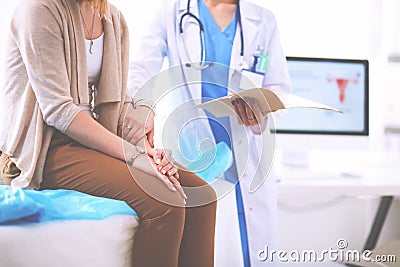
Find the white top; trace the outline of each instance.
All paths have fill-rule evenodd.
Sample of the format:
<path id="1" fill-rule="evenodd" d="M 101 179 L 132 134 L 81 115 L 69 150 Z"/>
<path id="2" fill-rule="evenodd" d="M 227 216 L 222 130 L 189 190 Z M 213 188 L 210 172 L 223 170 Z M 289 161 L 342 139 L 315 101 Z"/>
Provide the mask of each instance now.
<path id="1" fill-rule="evenodd" d="M 104 33 L 102 33 L 98 38 L 93 40 L 92 53 L 89 52 L 91 40 L 85 40 L 86 47 L 87 63 L 87 68 L 88 80 L 89 84 L 93 84 L 97 82 L 100 75 L 102 65 L 103 51 Z"/>
<path id="2" fill-rule="evenodd" d="M 93 39 L 93 43 L 91 51 L 93 53 L 90 53 L 90 48 L 91 40 L 85 40 L 86 49 L 87 63 L 88 87 L 89 103 L 84 103 L 80 104 L 80 108 L 86 112 L 93 117 L 92 111 L 91 113 L 92 108 L 93 94 L 93 90 L 92 88 L 93 84 L 97 83 L 100 76 L 102 64 L 103 53 L 104 33 L 102 33 L 97 39 Z"/>

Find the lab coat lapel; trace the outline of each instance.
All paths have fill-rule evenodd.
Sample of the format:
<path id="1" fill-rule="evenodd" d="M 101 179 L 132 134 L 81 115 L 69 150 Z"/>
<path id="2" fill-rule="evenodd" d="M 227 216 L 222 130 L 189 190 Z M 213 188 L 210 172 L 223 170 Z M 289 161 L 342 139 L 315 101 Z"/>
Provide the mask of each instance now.
<path id="1" fill-rule="evenodd" d="M 255 52 L 256 51 L 252 51 L 251 47 L 254 47 L 254 42 L 256 42 L 257 33 L 259 28 L 259 24 L 261 20 L 261 18 L 252 5 L 247 4 L 245 0 L 240 0 L 241 21 L 243 29 L 242 30 L 244 38 L 244 59 L 249 66 L 252 62 L 252 57 Z M 240 35 L 241 30 L 238 22 L 232 50 L 231 59 L 231 68 L 230 77 L 233 78 L 237 74 L 237 70 L 239 70 L 241 61 L 240 54 L 241 47 L 242 47 Z"/>
<path id="2" fill-rule="evenodd" d="M 261 18 L 254 5 L 252 5 L 245 3 L 248 1 L 241 0 L 240 2 L 241 14 L 243 29 L 244 38 L 245 46 L 245 55 L 246 53 L 246 48 L 252 47 L 251 46 L 251 44 L 255 41 L 261 20 Z M 247 50 L 248 54 L 249 55 L 253 55 L 254 51 L 251 51 Z"/>

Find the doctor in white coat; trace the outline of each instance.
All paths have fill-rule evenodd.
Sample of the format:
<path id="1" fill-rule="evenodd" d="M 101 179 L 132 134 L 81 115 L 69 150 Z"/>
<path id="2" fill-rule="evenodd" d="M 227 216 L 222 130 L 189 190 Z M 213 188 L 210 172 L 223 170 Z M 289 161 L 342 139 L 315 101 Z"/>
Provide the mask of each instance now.
<path id="1" fill-rule="evenodd" d="M 282 50 L 277 25 L 273 15 L 270 11 L 244 0 L 203 0 L 172 0 L 162 2 L 138 42 L 134 46 L 129 74 L 129 86 L 137 105 L 146 108 L 155 103 L 157 113 L 164 115 L 188 100 L 198 104 L 204 96 L 201 81 L 205 69 L 211 69 L 216 66 L 208 63 L 207 55 L 213 54 L 217 44 L 209 45 L 209 23 L 215 23 L 223 33 L 231 26 L 231 48 L 228 60 L 227 82 L 224 86 L 229 88 L 227 93 L 242 89 L 244 71 L 252 75 L 246 75 L 253 86 L 268 88 L 278 92 L 289 90 L 290 84 L 285 55 Z M 240 260 L 229 254 L 220 256 L 217 248 L 217 267 L 240 266 L 274 266 L 274 262 L 260 260 L 260 252 L 267 246 L 269 250 L 277 250 L 277 216 L 275 182 L 274 177 L 270 173 L 274 148 L 273 135 L 269 134 L 269 126 L 265 127 L 266 123 L 270 124 L 273 120 L 270 115 L 259 115 L 257 106 L 262 99 L 256 99 L 245 104 L 243 100 L 237 110 L 237 117 L 229 117 L 231 145 L 234 152 L 235 171 L 240 187 L 228 194 L 235 194 L 238 199 L 238 210 L 243 209 L 244 216 L 238 216 L 245 220 L 240 223 L 241 239 L 241 247 L 244 252 Z M 161 70 L 165 57 L 173 71 L 167 75 L 170 83 L 169 88 L 176 88 L 165 93 L 167 89 L 158 87 L 153 89 L 145 85 L 147 81 Z M 206 119 L 196 120 L 191 127 L 186 127 L 195 132 L 187 141 L 195 143 L 206 138 L 212 138 L 214 133 Z M 196 116 L 204 118 L 204 113 L 195 115 L 186 113 L 187 118 L 174 119 L 177 129 Z M 198 11 L 206 7 L 214 22 L 204 21 L 205 15 Z M 157 106 L 157 102 L 169 94 L 168 104 L 161 107 Z M 153 123 L 152 117 L 146 122 L 148 131 L 152 132 Z M 230 246 L 230 236 L 218 237 L 228 241 L 226 247 Z M 254 126 L 252 121 L 256 116 L 258 125 Z M 175 132 L 169 128 L 164 128 L 164 131 Z M 248 106 L 252 108 L 251 112 L 245 111 Z M 228 249 L 220 253 L 230 253 Z M 182 148 L 182 139 L 178 145 Z M 173 157 L 179 161 L 179 155 Z"/>

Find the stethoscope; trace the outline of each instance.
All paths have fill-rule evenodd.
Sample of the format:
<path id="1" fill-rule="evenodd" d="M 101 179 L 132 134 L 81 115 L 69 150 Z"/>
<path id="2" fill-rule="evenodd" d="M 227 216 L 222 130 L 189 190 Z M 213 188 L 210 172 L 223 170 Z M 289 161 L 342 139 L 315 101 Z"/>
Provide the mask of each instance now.
<path id="1" fill-rule="evenodd" d="M 188 0 L 187 5 L 187 11 L 181 16 L 179 26 L 179 30 L 183 45 L 184 52 L 187 59 L 190 59 L 189 54 L 187 51 L 187 47 L 183 37 L 183 19 L 187 16 L 191 17 L 198 23 L 199 27 L 201 47 L 201 56 L 199 69 L 204 69 L 213 65 L 211 63 L 206 63 L 205 59 L 206 55 L 206 48 L 204 28 L 203 24 L 200 19 L 190 11 L 190 4 L 191 0 Z M 240 50 L 240 59 L 239 68 L 241 69 L 246 68 L 246 63 L 244 60 L 244 41 L 243 32 L 240 9 L 239 0 L 237 0 L 237 6 L 236 10 L 237 22 L 239 24 L 240 30 L 241 49 Z M 186 62 L 186 66 L 189 67 L 196 66 Z M 191 60 L 188 61 L 192 62 Z"/>

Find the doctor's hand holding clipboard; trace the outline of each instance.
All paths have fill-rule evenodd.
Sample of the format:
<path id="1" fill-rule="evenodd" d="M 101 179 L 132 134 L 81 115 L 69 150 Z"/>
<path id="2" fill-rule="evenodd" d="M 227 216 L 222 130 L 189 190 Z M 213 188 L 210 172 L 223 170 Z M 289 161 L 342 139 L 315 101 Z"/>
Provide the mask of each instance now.
<path id="1" fill-rule="evenodd" d="M 245 98 L 237 98 L 232 100 L 232 104 L 235 110 L 239 124 L 250 128 L 253 133 L 259 135 L 266 129 L 268 113 L 262 111 L 259 103 L 257 99 L 253 97 L 249 98 Z M 260 46 L 258 46 L 253 56 L 251 68 L 247 69 L 242 69 L 241 74 L 241 78 L 239 88 L 241 90 L 245 89 L 249 86 L 254 88 L 255 87 L 261 88 L 263 86 L 264 78 L 268 64 L 268 57 L 266 54 L 262 54 L 262 50 Z"/>

